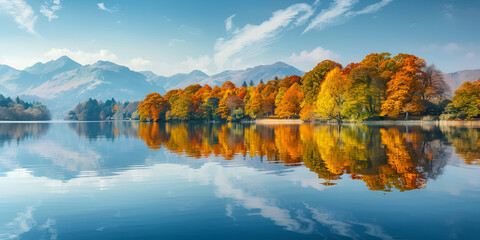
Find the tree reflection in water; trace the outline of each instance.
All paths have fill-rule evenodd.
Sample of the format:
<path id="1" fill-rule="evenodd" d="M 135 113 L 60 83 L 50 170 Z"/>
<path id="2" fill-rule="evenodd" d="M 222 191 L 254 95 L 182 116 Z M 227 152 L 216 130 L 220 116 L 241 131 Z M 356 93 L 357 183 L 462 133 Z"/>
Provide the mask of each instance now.
<path id="1" fill-rule="evenodd" d="M 389 191 L 396 189 L 403 191 L 424 188 L 429 179 L 434 179 L 441 174 L 449 156 L 447 139 L 440 129 L 436 127 L 405 126 L 385 127 L 358 125 L 328 125 L 324 124 L 276 125 L 234 124 L 152 123 L 140 123 L 138 132 L 140 137 L 150 149 L 159 149 L 163 147 L 175 153 L 197 158 L 205 158 L 213 155 L 220 156 L 226 160 L 231 160 L 237 153 L 246 156 L 259 156 L 264 158 L 270 163 L 283 163 L 290 166 L 303 165 L 317 174 L 319 178 L 327 180 L 324 185 L 334 185 L 335 181 L 345 176 L 355 179 L 364 181 L 369 189 L 374 190 Z"/>

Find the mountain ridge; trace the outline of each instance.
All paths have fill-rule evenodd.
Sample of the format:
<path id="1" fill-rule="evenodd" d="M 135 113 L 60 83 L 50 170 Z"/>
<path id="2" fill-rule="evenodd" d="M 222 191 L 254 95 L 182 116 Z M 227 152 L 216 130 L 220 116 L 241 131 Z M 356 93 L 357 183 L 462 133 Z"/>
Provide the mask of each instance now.
<path id="1" fill-rule="evenodd" d="M 29 101 L 40 101 L 47 105 L 52 111 L 54 118 L 63 118 L 65 113 L 79 103 L 91 98 L 102 100 L 114 98 L 120 101 L 141 101 L 148 93 L 155 92 L 165 94 L 168 90 L 182 88 L 192 84 L 208 84 L 212 86 L 221 85 L 225 81 L 231 81 L 240 86 L 244 80 L 248 83 L 252 79 L 257 85 L 261 78 L 266 81 L 279 77 L 294 75 L 304 75 L 301 71 L 285 63 L 278 62 L 270 65 L 261 65 L 243 70 L 228 70 L 211 76 L 199 70 L 194 70 L 188 73 L 180 73 L 167 77 L 157 75 L 151 71 L 145 71 L 139 72 L 132 70 L 126 66 L 120 65 L 113 62 L 101 60 L 91 64 L 81 65 L 67 56 L 43 63 L 37 63 L 20 71 L 7 65 L 0 65 L 0 93 L 6 96 L 19 96 Z"/>

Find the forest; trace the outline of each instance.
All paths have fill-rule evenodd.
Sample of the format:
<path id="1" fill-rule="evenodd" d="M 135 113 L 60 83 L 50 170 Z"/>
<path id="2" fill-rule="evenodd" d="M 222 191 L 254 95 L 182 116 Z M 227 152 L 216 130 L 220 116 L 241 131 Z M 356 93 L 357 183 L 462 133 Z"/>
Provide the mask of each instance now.
<path id="1" fill-rule="evenodd" d="M 12 98 L 8 97 L 7 98 L 0 94 L 0 120 L 5 121 L 31 121 L 50 120 L 51 116 L 49 111 L 45 105 L 43 105 L 39 102 L 27 102 L 17 97 L 13 100 Z"/>
<path id="2" fill-rule="evenodd" d="M 66 117 L 67 120 L 96 121 L 94 120 L 115 120 L 134 119 L 138 119 L 137 108 L 140 102 L 118 102 L 113 98 L 104 102 L 100 100 L 100 101 L 91 98 L 84 102 L 77 105 L 74 110 L 69 111 Z"/>
<path id="3" fill-rule="evenodd" d="M 163 97 L 158 93 L 150 93 L 138 106 L 140 120 L 148 121 L 177 120 L 225 120 L 229 121 L 250 120 L 261 118 L 299 118 L 306 121 L 324 120 L 345 121 L 354 121 L 392 119 L 420 119 L 424 116 L 432 116 L 437 119 L 447 108 L 448 114 L 441 117 L 456 118 L 471 118 L 480 114 L 478 103 L 473 100 L 468 104 L 475 104 L 478 112 L 469 113 L 473 110 L 461 108 L 460 103 L 456 103 L 457 95 L 452 101 L 448 99 L 449 87 L 444 81 L 442 73 L 433 65 L 428 65 L 425 60 L 413 55 L 401 54 L 392 57 L 390 53 L 374 53 L 367 55 L 360 63 L 351 63 L 344 67 L 339 63 L 329 60 L 322 61 L 317 66 L 302 77 L 294 76 L 271 80 L 256 86 L 250 86 L 245 82 L 239 87 L 228 81 L 219 86 L 214 87 L 197 85 L 191 85 L 183 89 L 170 90 Z"/>

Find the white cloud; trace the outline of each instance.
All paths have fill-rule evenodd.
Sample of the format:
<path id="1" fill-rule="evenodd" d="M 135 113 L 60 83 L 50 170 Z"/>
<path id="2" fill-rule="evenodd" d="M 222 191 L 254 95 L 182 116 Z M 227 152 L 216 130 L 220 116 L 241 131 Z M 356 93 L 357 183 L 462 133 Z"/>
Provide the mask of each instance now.
<path id="1" fill-rule="evenodd" d="M 304 31 L 305 33 L 313 29 L 317 29 L 321 30 L 329 25 L 340 24 L 351 18 L 359 15 L 375 13 L 388 4 L 394 0 L 382 0 L 374 4 L 369 5 L 361 10 L 357 11 L 352 11 L 353 7 L 360 1 L 358 0 L 336 0 L 330 4 L 329 8 L 323 10 L 312 20 Z"/>
<path id="2" fill-rule="evenodd" d="M 242 61 L 245 59 L 259 54 L 268 41 L 278 37 L 282 29 L 283 30 L 294 22 L 297 26 L 305 22 L 313 13 L 311 6 L 307 4 L 299 3 L 301 4 L 295 4 L 285 9 L 274 12 L 271 18 L 264 22 L 258 25 L 253 25 L 247 24 L 242 28 L 234 31 L 230 39 L 218 38 L 215 44 L 215 53 L 214 60 L 219 70 L 223 70 L 227 67 L 231 68 L 236 66 L 231 63 Z"/>
<path id="3" fill-rule="evenodd" d="M 43 15 L 47 17 L 49 21 L 50 21 L 59 17 L 54 13 L 57 11 L 61 9 L 61 0 L 51 0 L 49 1 L 45 1 L 41 6 L 40 11 Z"/>
<path id="4" fill-rule="evenodd" d="M 147 60 L 140 57 L 130 60 L 129 65 L 132 69 L 139 71 L 150 70 L 154 72 L 159 75 L 168 76 L 179 73 L 188 73 L 194 70 L 199 70 L 208 74 L 214 73 L 211 56 L 206 55 L 202 55 L 204 56 L 194 57 L 188 56 L 187 58 L 181 61 L 173 63 L 174 62 L 153 61 Z"/>
<path id="5" fill-rule="evenodd" d="M 446 52 L 456 52 L 462 49 L 458 44 L 451 42 L 453 43 L 449 43 L 441 47 L 442 50 Z"/>
<path id="6" fill-rule="evenodd" d="M 294 53 L 289 57 L 284 60 L 285 62 L 298 68 L 303 71 L 309 71 L 315 67 L 318 63 L 324 60 L 333 60 L 338 61 L 339 57 L 336 53 L 330 50 L 325 49 L 321 47 L 318 47 L 313 50 L 309 52 L 306 49 L 298 54 Z"/>
<path id="7" fill-rule="evenodd" d="M 322 10 L 310 23 L 307 27 L 304 32 L 307 32 L 315 28 L 322 30 L 325 26 L 342 21 L 346 13 L 352 9 L 353 5 L 359 1 L 357 0 L 335 0 L 328 9 Z"/>
<path id="8" fill-rule="evenodd" d="M 131 59 L 130 63 L 130 67 L 135 70 L 140 71 L 148 70 L 150 69 L 146 69 L 150 66 L 151 62 L 152 61 L 139 57 Z"/>
<path id="9" fill-rule="evenodd" d="M 194 70 L 199 70 L 208 74 L 212 73 L 212 59 L 208 55 L 204 55 L 196 58 L 188 56 L 187 59 L 176 64 L 164 63 L 158 63 L 157 68 L 162 74 L 169 75 L 180 73 L 188 73 Z"/>
<path id="10" fill-rule="evenodd" d="M 468 52 L 465 56 L 466 59 L 474 59 L 476 56 L 477 55 L 473 52 Z"/>
<path id="11" fill-rule="evenodd" d="M 430 44 L 423 46 L 422 47 L 423 50 L 430 51 L 430 52 L 435 51 L 439 51 L 447 53 L 456 53 L 464 49 L 465 48 L 461 46 L 456 43 L 452 42 L 451 42 L 444 45 Z"/>
<path id="12" fill-rule="evenodd" d="M 97 52 L 86 52 L 81 50 L 73 51 L 69 49 L 65 48 L 61 49 L 57 48 L 52 48 L 43 55 L 51 59 L 55 59 L 65 55 L 82 64 L 90 64 L 95 62 L 99 60 L 112 61 L 117 60 L 117 55 L 110 51 L 102 49 Z"/>
<path id="13" fill-rule="evenodd" d="M 37 17 L 34 12 L 32 8 L 26 1 L 22 0 L 0 0 L 0 11 L 13 17 L 15 21 L 19 26 L 19 28 L 23 29 L 32 34 L 35 34 L 34 26 L 37 19 Z"/>
<path id="14" fill-rule="evenodd" d="M 315 0 L 313 4 L 313 6 L 319 6 L 320 4 L 320 0 Z"/>
<path id="15" fill-rule="evenodd" d="M 380 2 L 373 4 L 370 5 L 359 11 L 351 13 L 353 14 L 351 15 L 356 15 L 369 14 L 377 12 L 382 8 L 394 0 L 381 0 Z"/>
<path id="16" fill-rule="evenodd" d="M 112 10 L 107 8 L 107 6 L 106 8 L 103 2 L 99 2 L 101 3 L 97 3 L 98 8 L 101 10 L 108 11 L 106 12 L 112 13 Z"/>
<path id="17" fill-rule="evenodd" d="M 182 39 L 170 39 L 168 45 L 169 46 L 171 47 L 172 46 L 176 44 L 177 43 L 183 43 L 186 41 Z"/>
<path id="18" fill-rule="evenodd" d="M 225 23 L 226 31 L 231 31 L 233 26 L 233 18 L 237 15 L 235 14 L 232 15 L 225 20 Z"/>

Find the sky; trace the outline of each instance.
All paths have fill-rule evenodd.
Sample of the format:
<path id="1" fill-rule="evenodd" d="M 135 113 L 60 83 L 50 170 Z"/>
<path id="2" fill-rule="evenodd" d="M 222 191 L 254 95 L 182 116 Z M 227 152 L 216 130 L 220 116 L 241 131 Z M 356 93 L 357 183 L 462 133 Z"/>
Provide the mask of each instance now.
<path id="1" fill-rule="evenodd" d="M 101 1 L 47 0 L 0 0 L 0 63 L 20 69 L 30 66 L 37 62 L 45 62 L 65 55 L 82 64 L 92 64 L 99 60 L 104 60 L 127 66 L 136 71 L 150 70 L 159 75 L 168 76 L 177 73 L 186 73 L 198 69 L 211 75 L 226 70 L 234 70 L 283 61 L 303 71 L 309 71 L 319 62 L 326 59 L 337 61 L 345 66 L 351 62 L 359 62 L 367 55 L 374 52 L 407 53 L 417 55 L 445 72 L 480 68 L 480 0 L 308 0 L 302 1 L 280 0 L 205 1 L 189 0 L 162 1 L 106 0 Z"/>

